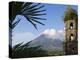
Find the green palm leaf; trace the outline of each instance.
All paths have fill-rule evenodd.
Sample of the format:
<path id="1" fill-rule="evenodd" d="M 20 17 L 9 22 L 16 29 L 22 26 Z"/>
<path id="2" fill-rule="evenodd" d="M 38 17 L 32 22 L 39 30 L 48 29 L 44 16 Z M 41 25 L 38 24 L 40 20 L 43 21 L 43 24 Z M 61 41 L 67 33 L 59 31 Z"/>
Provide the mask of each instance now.
<path id="1" fill-rule="evenodd" d="M 10 14 L 10 18 L 9 19 L 11 22 L 9 22 L 9 25 L 11 25 L 15 19 L 16 15 L 23 15 L 26 18 L 27 21 L 29 21 L 37 29 L 37 26 L 36 23 L 42 24 L 41 25 L 45 25 L 42 22 L 38 21 L 38 18 L 39 20 L 46 20 L 45 18 L 41 18 L 39 16 L 43 16 L 43 15 L 46 15 L 46 13 L 42 13 L 45 12 L 47 10 L 43 9 L 44 8 L 44 5 L 41 4 L 40 3 L 36 3 L 36 4 L 33 3 L 32 2 L 26 2 L 25 4 L 24 2 L 12 2 L 9 4 L 11 9 L 11 12 L 10 13 L 12 13 L 12 14 Z M 12 25 L 13 26 L 13 29 L 20 21 L 16 21 L 15 24 Z M 42 8 L 43 10 L 41 10 Z M 37 22 L 35 23 L 35 22 Z M 10 26 L 10 27 L 12 27 Z"/>
<path id="2" fill-rule="evenodd" d="M 25 3 L 23 3 L 21 7 L 22 10 L 20 11 L 23 12 L 29 8 L 33 3 L 29 2 Z"/>
<path id="3" fill-rule="evenodd" d="M 29 13 L 38 13 L 46 11 L 47 10 L 41 10 L 39 11 L 33 11 Z"/>
<path id="4" fill-rule="evenodd" d="M 46 13 L 40 14 L 28 13 L 23 15 L 33 16 L 37 16 L 46 15 Z"/>
<path id="5" fill-rule="evenodd" d="M 33 21 L 42 25 L 46 25 L 34 19 L 30 19 Z"/>
<path id="6" fill-rule="evenodd" d="M 13 30 L 14 28 L 20 21 L 20 20 L 17 21 L 12 24 L 13 25 L 12 28 Z"/>
<path id="7" fill-rule="evenodd" d="M 24 42 L 20 43 L 14 46 L 13 49 L 14 50 L 18 49 L 20 46 L 21 48 L 21 46 L 23 43 Z"/>
<path id="8" fill-rule="evenodd" d="M 37 28 L 36 24 L 27 17 L 25 16 L 28 22 L 29 21 L 35 28 L 36 30 Z"/>
<path id="9" fill-rule="evenodd" d="M 27 7 L 33 4 L 31 3 L 33 2 L 23 2 L 22 7 L 21 5 L 22 9 Z"/>
<path id="10" fill-rule="evenodd" d="M 39 3 L 36 5 L 32 5 L 32 4 L 27 7 L 26 5 L 27 8 L 22 9 L 22 13 L 23 12 L 27 11 L 27 9 L 31 9 L 30 10 L 38 6 L 39 5 L 41 4 Z"/>
<path id="11" fill-rule="evenodd" d="M 41 6 L 36 8 L 30 9 L 29 8 L 28 12 L 36 11 L 44 7 L 44 5 Z"/>
<path id="12" fill-rule="evenodd" d="M 46 18 L 42 18 L 36 17 L 29 17 L 33 19 L 45 20 L 46 20 Z"/>

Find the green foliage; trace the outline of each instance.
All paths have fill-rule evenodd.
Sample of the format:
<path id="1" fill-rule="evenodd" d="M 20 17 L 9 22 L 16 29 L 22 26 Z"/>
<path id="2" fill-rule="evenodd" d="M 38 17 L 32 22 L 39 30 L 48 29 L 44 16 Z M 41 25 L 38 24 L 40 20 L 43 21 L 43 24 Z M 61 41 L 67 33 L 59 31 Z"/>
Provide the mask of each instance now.
<path id="1" fill-rule="evenodd" d="M 24 16 L 26 19 L 28 21 L 37 29 L 36 23 L 38 23 L 42 25 L 46 25 L 39 21 L 40 20 L 47 20 L 45 18 L 41 18 L 40 16 L 45 15 L 47 14 L 43 12 L 47 10 L 43 9 L 44 7 L 45 6 L 39 3 L 35 3 L 37 4 L 30 2 L 25 2 L 27 3 L 23 2 L 11 2 L 9 3 L 10 9 L 10 14 L 9 21 L 10 19 L 9 23 L 9 27 L 12 29 L 14 29 L 15 26 L 19 23 L 21 19 L 17 19 L 17 21 L 14 21 L 16 16 L 19 15 Z"/>
<path id="2" fill-rule="evenodd" d="M 36 57 L 47 56 L 47 52 L 41 49 L 40 46 L 34 47 L 29 47 L 29 45 L 28 44 L 30 43 L 28 43 L 24 44 L 20 43 L 16 45 L 12 48 L 12 58 L 21 58 L 32 57 Z"/>
<path id="3" fill-rule="evenodd" d="M 72 19 L 77 20 L 78 19 L 78 15 L 76 10 L 71 8 L 71 6 L 68 6 L 67 10 L 65 12 L 64 17 L 64 21 L 69 20 L 74 20 Z"/>
<path id="4" fill-rule="evenodd" d="M 44 5 L 43 5 L 39 3 L 35 3 L 37 4 L 30 2 L 13 2 L 15 1 L 11 2 L 9 4 L 9 29 L 10 37 L 12 37 L 12 31 L 22 19 L 18 18 L 16 22 L 15 19 L 18 14 L 19 15 L 24 16 L 28 22 L 29 21 L 37 30 L 37 23 L 42 25 L 46 25 L 39 21 L 40 20 L 45 20 L 47 19 L 43 18 L 40 17 L 47 14 L 43 12 L 47 10 L 44 9 Z M 11 51 L 8 51 L 12 53 L 8 53 L 14 58 L 28 57 L 38 56 L 42 56 L 46 55 L 46 52 L 44 50 L 40 49 L 40 46 L 36 47 L 28 47 L 28 44 L 30 43 L 22 44 L 24 43 L 20 43 L 16 45 L 12 48 L 9 44 L 9 50 Z"/>
<path id="5" fill-rule="evenodd" d="M 16 44 L 18 45 L 13 46 L 12 51 L 12 58 L 22 58 L 33 57 L 37 57 L 50 56 L 60 56 L 64 55 L 64 51 L 55 50 L 51 51 L 48 51 L 41 49 L 41 46 L 31 47 L 30 48 L 29 43 L 32 41 L 29 42 L 24 44 L 22 43 Z"/>

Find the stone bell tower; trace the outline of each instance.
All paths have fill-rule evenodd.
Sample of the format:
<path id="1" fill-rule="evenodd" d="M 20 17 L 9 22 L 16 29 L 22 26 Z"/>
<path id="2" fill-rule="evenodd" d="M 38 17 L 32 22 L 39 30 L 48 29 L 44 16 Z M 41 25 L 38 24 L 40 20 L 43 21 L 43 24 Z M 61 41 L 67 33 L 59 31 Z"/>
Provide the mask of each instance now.
<path id="1" fill-rule="evenodd" d="M 77 27 L 78 23 L 77 16 L 77 11 L 76 13 L 74 9 L 73 11 L 73 9 L 69 7 L 66 12 L 65 19 L 64 18 L 65 30 L 65 42 L 66 40 L 65 45 L 65 55 L 71 55 L 78 54 L 78 43 L 76 42 L 78 42 L 77 38 L 78 34 L 77 36 L 78 26 Z"/>

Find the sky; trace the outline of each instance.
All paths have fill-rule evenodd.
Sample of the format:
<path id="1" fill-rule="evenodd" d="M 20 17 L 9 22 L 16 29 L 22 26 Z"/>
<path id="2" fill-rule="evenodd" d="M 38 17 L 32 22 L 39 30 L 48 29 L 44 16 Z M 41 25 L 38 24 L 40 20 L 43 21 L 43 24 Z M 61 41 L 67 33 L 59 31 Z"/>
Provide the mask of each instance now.
<path id="1" fill-rule="evenodd" d="M 64 5 L 54 4 L 42 4 L 45 5 L 44 9 L 48 10 L 44 12 L 48 15 L 42 16 L 40 16 L 47 19 L 48 20 L 44 21 L 39 20 L 45 24 L 45 26 L 43 26 L 39 24 L 37 24 L 38 30 L 36 30 L 32 24 L 27 21 L 25 17 L 19 15 L 15 17 L 17 18 L 14 19 L 18 20 L 16 19 L 21 18 L 21 20 L 18 25 L 14 28 L 13 32 L 13 36 L 12 40 L 13 38 L 12 43 L 14 45 L 21 42 L 29 42 L 29 41 L 34 39 L 40 35 L 42 33 L 46 31 L 48 31 L 47 33 L 51 32 L 49 31 L 53 32 L 52 30 L 54 30 L 56 32 L 62 31 L 63 33 L 62 33 L 64 35 L 63 32 L 64 33 L 63 30 L 64 32 L 64 22 L 63 18 L 65 10 L 66 10 L 68 5 Z M 78 9 L 77 6 L 73 5 L 71 7 L 77 10 Z M 55 34 L 59 34 L 57 33 L 52 33 Z M 57 38 L 57 35 L 56 36 Z M 63 39 L 63 36 L 62 37 Z"/>

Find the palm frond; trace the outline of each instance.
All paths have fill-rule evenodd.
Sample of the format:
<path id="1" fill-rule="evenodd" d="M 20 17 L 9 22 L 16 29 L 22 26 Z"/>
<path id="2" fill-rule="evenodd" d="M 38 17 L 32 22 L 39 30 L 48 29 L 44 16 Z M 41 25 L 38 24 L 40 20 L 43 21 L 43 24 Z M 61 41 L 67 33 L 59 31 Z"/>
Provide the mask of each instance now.
<path id="1" fill-rule="evenodd" d="M 38 6 L 39 5 L 41 4 L 39 3 L 35 5 L 30 4 L 32 5 L 27 7 L 26 5 L 27 8 L 22 9 L 22 12 L 28 11 L 30 8 L 30 10 Z"/>
<path id="2" fill-rule="evenodd" d="M 12 48 L 12 57 L 15 58 L 19 58 L 30 57 L 34 57 L 47 56 L 48 55 L 47 51 L 46 51 L 42 49 L 41 50 L 41 46 L 29 47 L 28 48 L 29 43 L 26 43 L 26 45 L 24 44 L 20 46 L 20 44 L 18 44 L 16 45 L 20 47 L 15 48 L 17 49 Z M 28 45 L 27 46 L 27 44 L 28 44 Z"/>
<path id="3" fill-rule="evenodd" d="M 22 47 L 28 47 L 31 42 L 30 40 L 29 42 L 28 42 L 21 46 Z"/>
<path id="4" fill-rule="evenodd" d="M 26 11 L 22 13 L 24 14 L 33 14 L 40 13 L 45 11 L 47 10 L 39 10 L 41 11 L 36 11 L 28 12 Z"/>
<path id="5" fill-rule="evenodd" d="M 12 29 L 14 29 L 14 27 L 21 21 L 19 20 L 15 22 L 12 24 Z"/>
<path id="6" fill-rule="evenodd" d="M 21 7 L 24 8 L 28 6 L 34 4 L 31 2 L 24 2 Z"/>
<path id="7" fill-rule="evenodd" d="M 23 12 L 29 8 L 33 3 L 29 2 L 25 2 L 27 3 L 23 3 L 21 7 L 21 12 Z"/>
<path id="8" fill-rule="evenodd" d="M 39 10 L 45 6 L 43 5 L 36 8 L 26 10 L 29 12 L 30 12 Z"/>
<path id="9" fill-rule="evenodd" d="M 12 14 L 10 14 L 10 19 L 9 20 L 11 20 L 10 26 L 12 22 L 13 23 L 14 20 L 15 20 L 16 15 L 23 15 L 27 19 L 27 21 L 29 21 L 37 29 L 37 26 L 36 23 L 42 24 L 41 25 L 45 25 L 42 23 L 38 21 L 36 21 L 36 23 L 34 23 L 36 19 L 38 20 L 39 19 L 39 20 L 47 20 L 45 18 L 39 18 L 39 16 L 43 16 L 43 15 L 46 15 L 46 13 L 42 13 L 42 12 L 45 12 L 46 10 L 41 8 L 44 8 L 44 5 L 41 4 L 39 3 L 26 2 L 26 3 L 25 2 L 20 2 L 18 3 L 18 2 L 13 2 L 9 4 L 11 9 L 11 12 L 10 13 L 12 13 Z M 18 21 L 13 24 L 12 24 L 13 28 L 20 22 Z M 31 19 L 33 19 L 31 20 Z M 42 9 L 42 10 L 41 10 Z M 11 27 L 11 26 L 10 27 Z"/>
<path id="10" fill-rule="evenodd" d="M 13 49 L 15 50 L 19 48 L 23 43 L 24 42 L 20 43 L 14 46 Z"/>
<path id="11" fill-rule="evenodd" d="M 46 11 L 47 10 L 41 10 L 39 11 L 33 11 L 29 13 L 38 13 Z"/>
<path id="12" fill-rule="evenodd" d="M 31 13 L 27 13 L 23 15 L 34 16 L 39 16 L 46 15 L 46 13 L 40 14 Z"/>
<path id="13" fill-rule="evenodd" d="M 34 19 L 30 19 L 33 21 L 42 25 L 46 25 L 42 23 L 41 22 Z"/>
<path id="14" fill-rule="evenodd" d="M 26 17 L 27 21 L 29 21 L 35 28 L 36 29 L 37 29 L 37 25 L 27 17 L 25 16 L 27 15 L 23 15 Z"/>
<path id="15" fill-rule="evenodd" d="M 9 28 L 13 29 L 12 28 L 12 24 L 10 19 L 9 24 Z"/>
<path id="16" fill-rule="evenodd" d="M 30 18 L 42 20 L 46 20 L 46 18 L 42 18 L 36 17 L 30 17 Z"/>

